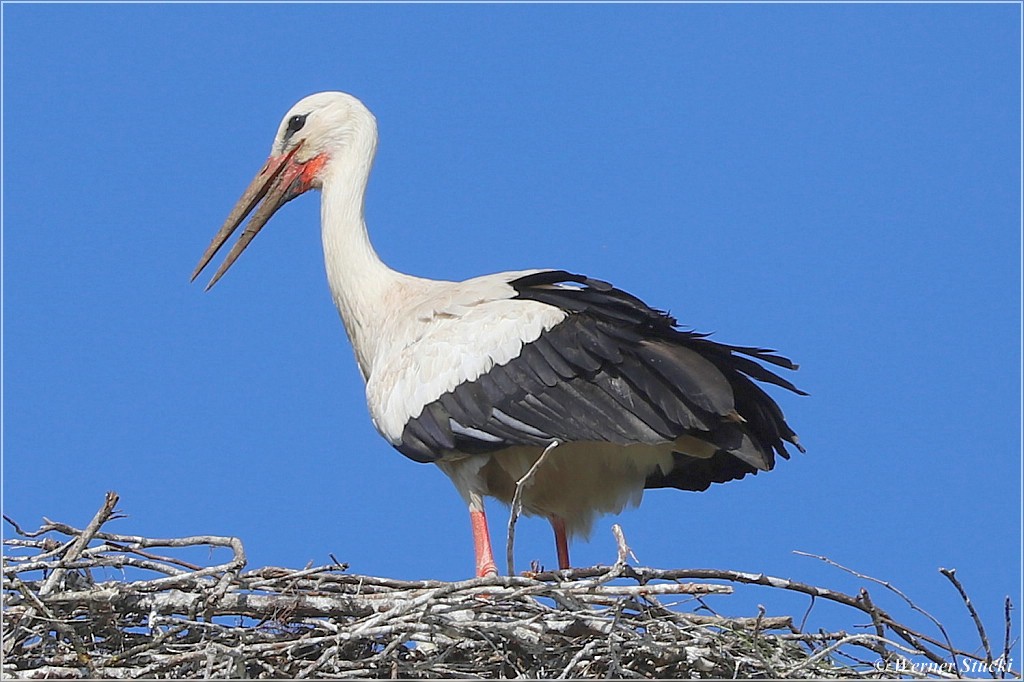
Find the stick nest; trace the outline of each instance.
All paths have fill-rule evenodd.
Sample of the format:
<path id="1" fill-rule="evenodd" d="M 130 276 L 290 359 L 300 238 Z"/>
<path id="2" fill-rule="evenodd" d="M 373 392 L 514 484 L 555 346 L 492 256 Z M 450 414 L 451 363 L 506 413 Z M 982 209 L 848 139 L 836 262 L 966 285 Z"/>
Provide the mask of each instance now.
<path id="1" fill-rule="evenodd" d="M 875 605 L 866 588 L 856 596 L 762 574 L 717 570 L 665 570 L 628 566 L 626 544 L 619 533 L 619 560 L 612 566 L 451 582 L 398 580 L 349 574 L 341 563 L 298 570 L 270 567 L 247 571 L 243 544 L 236 538 L 209 536 L 161 539 L 106 533 L 102 526 L 115 517 L 116 494 L 110 493 L 92 522 L 83 530 L 47 520 L 37 531 L 25 531 L 8 518 L 16 536 L 4 541 L 3 677 L 32 678 L 281 678 L 304 677 L 412 678 L 749 678 L 875 678 L 1020 677 L 1009 665 L 1012 623 L 1007 599 L 1005 645 L 995 656 L 981 622 L 952 570 L 942 573 L 957 589 L 977 627 L 982 645 L 968 652 L 954 646 L 939 623 L 892 586 L 822 559 L 894 595 L 933 624 L 934 635 L 912 630 Z M 712 610 L 739 584 L 753 584 L 841 604 L 860 620 L 848 631 L 807 631 L 790 617 L 768 617 L 762 607 L 750 617 L 725 617 Z M 202 567 L 178 556 L 199 547 L 210 557 L 231 551 L 227 562 Z"/>

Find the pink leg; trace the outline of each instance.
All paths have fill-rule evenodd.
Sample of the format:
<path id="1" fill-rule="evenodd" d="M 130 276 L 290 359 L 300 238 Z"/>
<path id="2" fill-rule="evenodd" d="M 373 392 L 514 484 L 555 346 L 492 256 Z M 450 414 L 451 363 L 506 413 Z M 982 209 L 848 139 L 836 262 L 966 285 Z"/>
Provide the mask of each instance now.
<path id="1" fill-rule="evenodd" d="M 482 499 L 478 495 L 472 494 L 469 509 L 475 549 L 476 577 L 494 576 L 498 575 L 490 540 L 486 517 L 483 507 Z"/>
<path id="2" fill-rule="evenodd" d="M 570 569 L 570 563 L 567 538 L 564 520 L 557 516 L 553 516 L 549 519 L 554 532 L 559 569 Z"/>

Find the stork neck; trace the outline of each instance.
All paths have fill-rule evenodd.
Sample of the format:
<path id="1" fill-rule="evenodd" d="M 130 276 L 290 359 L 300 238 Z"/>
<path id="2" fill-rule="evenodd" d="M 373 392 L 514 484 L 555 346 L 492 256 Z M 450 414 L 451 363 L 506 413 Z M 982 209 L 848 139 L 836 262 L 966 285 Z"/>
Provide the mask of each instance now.
<path id="1" fill-rule="evenodd" d="M 370 242 L 363 216 L 364 199 L 373 151 L 369 149 L 364 163 L 342 164 L 328 172 L 323 179 L 321 210 L 322 234 L 326 271 L 333 299 L 340 313 L 364 379 L 369 377 L 375 352 L 375 346 L 384 309 L 383 301 L 403 276 L 383 263 Z"/>

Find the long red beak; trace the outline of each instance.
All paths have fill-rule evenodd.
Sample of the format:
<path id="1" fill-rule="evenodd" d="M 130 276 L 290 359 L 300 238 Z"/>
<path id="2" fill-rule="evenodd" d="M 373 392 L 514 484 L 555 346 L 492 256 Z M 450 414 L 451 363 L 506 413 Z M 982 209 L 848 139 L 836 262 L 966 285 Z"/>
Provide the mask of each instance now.
<path id="1" fill-rule="evenodd" d="M 253 213 L 241 235 L 206 287 L 207 292 L 222 277 L 278 209 L 286 203 L 309 189 L 316 174 L 323 165 L 325 158 L 323 154 L 314 157 L 305 162 L 297 162 L 294 157 L 302 144 L 301 142 L 287 153 L 270 157 L 264 166 L 247 188 L 206 250 L 191 276 L 193 282 L 248 215 Z"/>

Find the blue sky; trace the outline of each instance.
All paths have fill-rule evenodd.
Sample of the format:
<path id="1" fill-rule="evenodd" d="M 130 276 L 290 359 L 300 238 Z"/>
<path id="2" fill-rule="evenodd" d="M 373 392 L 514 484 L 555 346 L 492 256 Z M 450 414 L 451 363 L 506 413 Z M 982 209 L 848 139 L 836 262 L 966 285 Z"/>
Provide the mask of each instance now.
<path id="1" fill-rule="evenodd" d="M 855 591 L 860 584 L 791 550 L 819 553 L 902 587 L 971 644 L 971 625 L 937 567 L 955 567 L 992 630 L 1000 633 L 1002 596 L 1020 597 L 1020 6 L 1012 4 L 804 5 L 4 5 L 3 10 L 3 499 L 5 511 L 28 527 L 43 516 L 84 525 L 110 488 L 122 495 L 121 531 L 146 535 L 222 534 L 242 537 L 253 565 L 323 563 L 331 552 L 358 572 L 413 578 L 463 578 L 473 570 L 469 525 L 461 500 L 439 470 L 404 459 L 375 434 L 365 410 L 361 381 L 327 289 L 318 234 L 318 196 L 301 197 L 280 212 L 211 294 L 187 280 L 202 251 L 266 155 L 280 118 L 298 98 L 320 90 L 341 89 L 361 97 L 378 117 L 381 143 L 366 205 L 371 235 L 384 260 L 402 271 L 449 280 L 526 267 L 559 267 L 608 280 L 725 342 L 773 346 L 802 364 L 795 380 L 811 397 L 778 396 L 809 451 L 765 474 L 696 494 L 654 490 L 639 509 L 618 517 L 636 554 L 646 565 L 759 571 Z M 517 563 L 556 563 L 546 523 L 528 519 L 518 527 Z M 578 566 L 615 560 L 608 519 L 572 555 Z M 499 545 L 507 512 L 492 502 L 490 519 Z M 805 601 L 769 605 L 801 614 Z"/>

